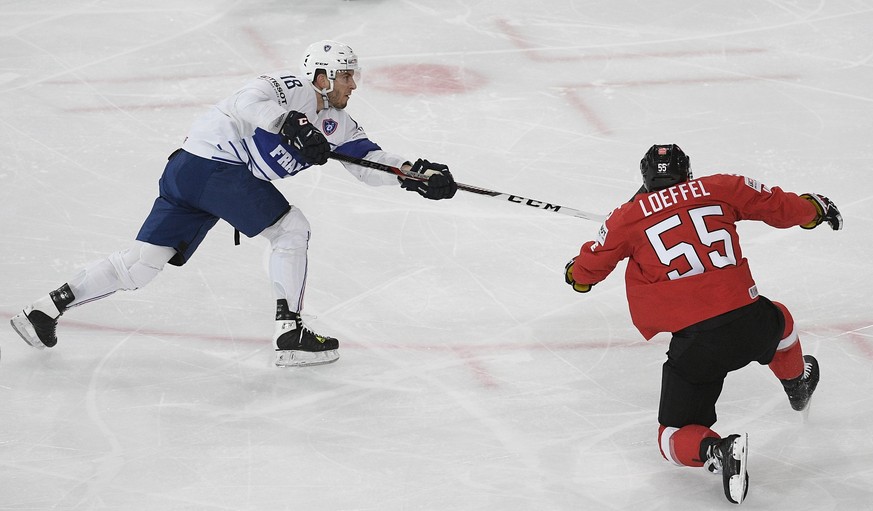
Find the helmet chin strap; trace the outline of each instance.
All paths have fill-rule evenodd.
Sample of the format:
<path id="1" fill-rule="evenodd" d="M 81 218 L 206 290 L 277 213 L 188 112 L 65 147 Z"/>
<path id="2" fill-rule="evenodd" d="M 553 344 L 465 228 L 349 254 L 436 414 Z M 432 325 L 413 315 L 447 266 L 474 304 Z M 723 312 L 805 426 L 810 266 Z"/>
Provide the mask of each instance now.
<path id="1" fill-rule="evenodd" d="M 313 89 L 317 91 L 321 95 L 323 108 L 327 108 L 330 107 L 330 101 L 329 103 L 328 93 L 332 92 L 334 88 L 333 86 L 334 84 L 333 80 L 329 80 L 330 86 L 329 88 L 321 89 L 316 86 L 313 82 L 312 85 Z"/>

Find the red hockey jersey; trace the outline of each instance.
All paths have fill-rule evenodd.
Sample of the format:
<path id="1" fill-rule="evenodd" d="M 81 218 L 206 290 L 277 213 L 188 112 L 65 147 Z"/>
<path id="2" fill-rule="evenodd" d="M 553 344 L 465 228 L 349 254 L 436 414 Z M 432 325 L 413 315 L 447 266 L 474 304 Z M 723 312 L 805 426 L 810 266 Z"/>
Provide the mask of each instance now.
<path id="1" fill-rule="evenodd" d="M 738 220 L 759 220 L 779 229 L 812 222 L 817 212 L 813 204 L 795 194 L 776 187 L 771 189 L 752 179 L 741 176 L 719 174 L 694 179 L 653 193 L 639 193 L 632 200 L 612 212 L 601 227 L 596 240 L 584 243 L 571 271 L 576 282 L 592 285 L 605 279 L 622 259 L 629 258 L 625 275 L 627 299 L 633 323 L 647 340 L 659 332 L 672 332 L 751 303 L 758 295 L 747 261 L 743 256 L 736 230 Z"/>

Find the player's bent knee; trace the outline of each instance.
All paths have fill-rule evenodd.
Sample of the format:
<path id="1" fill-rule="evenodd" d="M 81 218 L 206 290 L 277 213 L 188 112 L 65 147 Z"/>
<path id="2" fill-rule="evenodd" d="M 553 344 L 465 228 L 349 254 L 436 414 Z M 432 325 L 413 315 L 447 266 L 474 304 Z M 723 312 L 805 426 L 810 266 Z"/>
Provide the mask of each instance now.
<path id="1" fill-rule="evenodd" d="M 128 249 L 111 254 L 109 258 L 118 276 L 122 289 L 131 290 L 142 288 L 154 279 L 176 252 L 173 248 L 154 245 L 136 240 Z"/>
<path id="2" fill-rule="evenodd" d="M 272 225 L 264 230 L 261 234 L 270 240 L 273 250 L 290 251 L 302 249 L 307 249 L 310 236 L 310 225 L 307 219 L 298 208 L 292 207 L 288 212 Z"/>
<path id="3" fill-rule="evenodd" d="M 773 301 L 772 303 L 777 307 L 782 314 L 784 319 L 784 328 L 782 333 L 782 337 L 776 351 L 786 350 L 790 348 L 797 342 L 798 338 L 794 325 L 794 321 L 792 316 L 786 307 L 780 302 Z"/>

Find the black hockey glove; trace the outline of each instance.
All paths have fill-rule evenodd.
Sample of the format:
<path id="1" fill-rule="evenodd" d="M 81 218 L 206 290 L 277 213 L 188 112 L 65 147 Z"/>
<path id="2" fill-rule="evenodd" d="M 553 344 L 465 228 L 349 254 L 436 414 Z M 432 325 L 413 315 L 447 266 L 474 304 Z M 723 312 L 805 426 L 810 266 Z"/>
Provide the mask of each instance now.
<path id="1" fill-rule="evenodd" d="M 421 177 L 422 180 L 407 178 L 400 178 L 401 187 L 407 190 L 417 192 L 422 196 L 433 200 L 448 199 L 453 197 L 457 190 L 457 186 L 447 166 L 439 163 L 432 163 L 426 160 L 418 159 L 414 164 L 409 172 L 413 176 Z"/>
<path id="2" fill-rule="evenodd" d="M 799 196 L 810 201 L 816 208 L 817 214 L 814 221 L 800 226 L 805 229 L 812 229 L 824 222 L 828 224 L 833 230 L 838 230 L 842 229 L 843 221 L 841 214 L 835 204 L 828 198 L 822 195 L 813 193 L 806 193 Z"/>
<path id="3" fill-rule="evenodd" d="M 582 293 L 586 293 L 590 291 L 594 284 L 582 284 L 575 282 L 572 273 L 572 268 L 575 261 L 575 257 L 569 261 L 565 267 L 565 282 L 573 287 L 576 292 Z"/>
<path id="4" fill-rule="evenodd" d="M 290 111 L 286 118 L 280 130 L 285 143 L 296 148 L 307 164 L 322 165 L 327 162 L 330 149 L 330 145 L 322 133 L 315 128 L 304 114 L 296 111 Z"/>

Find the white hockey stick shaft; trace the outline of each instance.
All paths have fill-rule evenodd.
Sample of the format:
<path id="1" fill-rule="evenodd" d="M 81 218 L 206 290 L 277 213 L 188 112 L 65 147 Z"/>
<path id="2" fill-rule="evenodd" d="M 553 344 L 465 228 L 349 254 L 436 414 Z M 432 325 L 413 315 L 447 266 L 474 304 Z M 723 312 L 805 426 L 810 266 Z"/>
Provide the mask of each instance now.
<path id="1" fill-rule="evenodd" d="M 606 220 L 604 215 L 587 212 L 539 200 L 527 198 L 522 196 L 500 192 L 456 182 L 459 190 L 495 198 L 543 210 L 599 222 Z M 380 163 L 335 152 L 330 152 L 330 158 L 390 173 L 407 178 L 421 180 L 419 176 L 410 175 L 399 168 Z"/>

